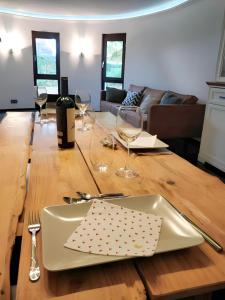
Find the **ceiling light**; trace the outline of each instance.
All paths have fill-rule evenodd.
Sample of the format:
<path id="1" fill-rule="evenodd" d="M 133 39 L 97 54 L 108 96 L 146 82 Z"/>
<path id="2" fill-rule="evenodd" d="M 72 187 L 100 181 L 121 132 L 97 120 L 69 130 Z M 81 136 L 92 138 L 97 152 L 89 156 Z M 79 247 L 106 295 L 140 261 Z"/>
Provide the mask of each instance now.
<path id="1" fill-rule="evenodd" d="M 91 16 L 79 15 L 72 15 L 68 16 L 64 15 L 57 15 L 34 12 L 26 11 L 19 11 L 15 9 L 11 9 L 2 7 L 0 7 L 0 13 L 3 13 L 17 15 L 21 16 L 39 18 L 57 20 L 81 21 L 85 21 L 89 20 L 93 21 L 106 20 L 113 20 L 126 19 L 138 17 L 153 14 L 170 9 L 190 1 L 191 0 L 172 0 L 165 3 L 161 3 L 153 7 L 146 8 L 141 10 L 127 13 L 116 14 L 110 15 L 96 15 Z"/>

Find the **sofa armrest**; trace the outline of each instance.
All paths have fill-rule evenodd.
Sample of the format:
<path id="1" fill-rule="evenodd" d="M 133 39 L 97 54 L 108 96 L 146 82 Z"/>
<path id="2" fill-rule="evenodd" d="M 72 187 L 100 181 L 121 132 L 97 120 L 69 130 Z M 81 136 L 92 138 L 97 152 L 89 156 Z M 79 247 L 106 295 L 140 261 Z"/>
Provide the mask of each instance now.
<path id="1" fill-rule="evenodd" d="M 164 139 L 181 138 L 200 137 L 202 132 L 204 118 L 205 108 L 205 104 L 196 104 L 194 105 L 152 105 L 149 110 L 147 124 L 147 131 L 152 134 L 157 134 L 158 138 Z"/>
<path id="2" fill-rule="evenodd" d="M 100 101 L 106 101 L 106 91 L 105 90 L 101 90 L 100 93 Z"/>

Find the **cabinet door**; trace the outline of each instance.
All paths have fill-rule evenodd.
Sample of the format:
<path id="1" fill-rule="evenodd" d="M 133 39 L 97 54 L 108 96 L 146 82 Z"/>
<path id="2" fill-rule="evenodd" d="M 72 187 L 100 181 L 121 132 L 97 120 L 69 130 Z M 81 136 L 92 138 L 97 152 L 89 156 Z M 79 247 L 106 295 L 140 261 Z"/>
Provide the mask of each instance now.
<path id="1" fill-rule="evenodd" d="M 206 112 L 203 131 L 200 150 L 199 156 L 199 160 L 203 162 L 207 162 L 221 170 L 225 172 L 225 106 L 214 105 L 212 104 L 208 104 Z"/>

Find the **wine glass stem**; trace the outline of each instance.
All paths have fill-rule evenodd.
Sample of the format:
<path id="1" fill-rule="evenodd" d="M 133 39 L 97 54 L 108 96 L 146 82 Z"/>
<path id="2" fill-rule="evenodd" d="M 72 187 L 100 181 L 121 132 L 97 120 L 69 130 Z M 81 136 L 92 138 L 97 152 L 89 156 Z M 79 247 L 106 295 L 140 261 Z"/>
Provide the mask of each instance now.
<path id="1" fill-rule="evenodd" d="M 40 105 L 40 124 L 42 121 L 42 105 Z"/>
<path id="2" fill-rule="evenodd" d="M 84 129 L 84 114 L 82 112 L 82 129 Z"/>
<path id="3" fill-rule="evenodd" d="M 130 155 L 130 146 L 128 141 L 127 146 L 127 157 L 125 163 L 125 167 L 124 168 L 125 170 L 129 169 L 128 166 L 129 159 Z"/>

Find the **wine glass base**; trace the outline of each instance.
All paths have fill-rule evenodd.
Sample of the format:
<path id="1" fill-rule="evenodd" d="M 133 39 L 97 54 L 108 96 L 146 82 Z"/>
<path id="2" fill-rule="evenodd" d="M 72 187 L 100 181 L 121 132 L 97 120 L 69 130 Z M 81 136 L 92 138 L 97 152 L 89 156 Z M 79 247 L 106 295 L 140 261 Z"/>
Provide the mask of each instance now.
<path id="1" fill-rule="evenodd" d="M 41 125 L 41 126 L 48 123 L 48 120 L 46 119 L 40 118 L 42 119 L 38 118 L 40 119 L 36 119 L 34 123 L 37 124 Z"/>
<path id="2" fill-rule="evenodd" d="M 85 126 L 83 127 L 81 127 L 76 130 L 80 131 L 85 132 L 90 130 L 90 128 Z"/>
<path id="3" fill-rule="evenodd" d="M 109 165 L 104 163 L 98 163 L 100 164 L 95 164 L 94 167 L 95 171 L 97 171 L 101 173 L 105 173 L 109 171 Z"/>
<path id="4" fill-rule="evenodd" d="M 134 178 L 139 176 L 139 174 L 134 170 L 126 168 L 121 168 L 117 170 L 115 174 L 120 177 L 127 178 Z"/>
<path id="5" fill-rule="evenodd" d="M 43 125 L 42 124 L 42 120 L 38 119 L 36 121 L 35 119 L 35 124 Z"/>

